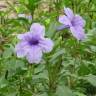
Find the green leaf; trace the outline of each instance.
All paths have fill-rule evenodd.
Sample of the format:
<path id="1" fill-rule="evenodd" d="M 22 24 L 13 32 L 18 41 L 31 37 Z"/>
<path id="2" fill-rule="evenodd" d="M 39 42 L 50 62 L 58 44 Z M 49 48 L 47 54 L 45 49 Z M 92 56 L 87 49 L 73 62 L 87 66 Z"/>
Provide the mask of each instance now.
<path id="1" fill-rule="evenodd" d="M 3 88 L 7 86 L 8 84 L 7 80 L 3 77 L 0 77 L 0 88 Z"/>
<path id="2" fill-rule="evenodd" d="M 77 95 L 75 96 L 87 96 L 84 94 L 79 92 L 75 92 L 73 93 Z"/>
<path id="3" fill-rule="evenodd" d="M 41 94 L 35 96 L 49 96 L 45 93 Z"/>
<path id="4" fill-rule="evenodd" d="M 54 37 L 53 36 L 56 30 L 56 23 L 55 22 L 51 22 L 49 26 L 47 33 L 46 31 L 46 36 L 50 37 Z"/>
<path id="5" fill-rule="evenodd" d="M 71 91 L 68 87 L 64 86 L 58 86 L 56 94 L 58 96 L 75 96 L 72 91 L 72 89 Z"/>
<path id="6" fill-rule="evenodd" d="M 92 74 L 89 75 L 83 79 L 87 80 L 90 84 L 91 84 L 96 87 L 96 76 L 94 75 L 90 75 Z"/>
<path id="7" fill-rule="evenodd" d="M 80 76 L 87 75 L 90 73 L 90 70 L 87 65 L 83 64 L 82 63 L 79 67 L 78 73 Z"/>
<path id="8" fill-rule="evenodd" d="M 17 93 L 15 92 L 13 93 L 11 93 L 6 96 L 16 96 Z"/>
<path id="9" fill-rule="evenodd" d="M 6 66 L 7 70 L 16 70 L 18 68 L 24 68 L 25 64 L 24 61 L 20 60 L 16 60 L 15 58 L 11 58 L 11 59 L 6 61 L 5 64 L 5 68 Z"/>
<path id="10" fill-rule="evenodd" d="M 33 79 L 44 79 L 48 80 L 48 74 L 46 70 L 44 72 L 40 73 L 37 75 L 33 75 Z"/>
<path id="11" fill-rule="evenodd" d="M 3 54 L 3 58 L 7 58 L 11 57 L 13 52 L 12 48 L 6 48 Z"/>
<path id="12" fill-rule="evenodd" d="M 63 54 L 65 53 L 65 49 L 59 49 L 56 53 L 52 55 L 52 57 L 50 61 L 51 62 L 55 60 Z"/>
<path id="13" fill-rule="evenodd" d="M 90 46 L 91 50 L 94 52 L 96 52 L 96 46 Z"/>
<path id="14" fill-rule="evenodd" d="M 35 68 L 34 73 L 36 74 L 41 72 L 44 71 L 45 66 L 43 65 L 45 64 L 39 64 L 41 65 L 37 65 L 39 66 Z"/>

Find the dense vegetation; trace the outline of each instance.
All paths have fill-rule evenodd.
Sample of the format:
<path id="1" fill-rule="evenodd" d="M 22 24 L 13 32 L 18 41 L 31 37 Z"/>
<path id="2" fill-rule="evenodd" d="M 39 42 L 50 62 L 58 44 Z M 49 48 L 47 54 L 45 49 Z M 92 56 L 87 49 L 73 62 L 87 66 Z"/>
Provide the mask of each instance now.
<path id="1" fill-rule="evenodd" d="M 6 10 L 1 10 L 0 13 L 0 96 L 96 96 L 96 0 L 18 0 L 14 0 L 14 2 L 10 2 L 6 0 L 7 6 Z M 53 41 L 54 45 L 51 51 L 47 53 L 44 53 L 42 59 L 39 63 L 40 64 L 35 64 L 35 62 L 30 64 L 26 58 L 18 58 L 17 54 L 16 53 L 15 48 L 17 44 L 17 43 L 21 41 L 17 38 L 18 34 L 22 34 L 28 32 L 33 23 L 38 23 L 45 27 L 45 34 L 44 38 L 49 38 Z M 68 28 L 63 29 L 61 30 L 57 30 L 62 25 L 59 21 L 59 17 L 64 14 L 64 7 L 72 9 L 74 13 L 80 15 L 86 22 L 84 29 L 85 31 L 86 38 L 78 40 L 70 31 Z M 37 56 L 40 53 L 36 53 Z M 31 51 L 29 53 L 33 54 Z M 49 45 L 48 48 L 50 47 Z"/>

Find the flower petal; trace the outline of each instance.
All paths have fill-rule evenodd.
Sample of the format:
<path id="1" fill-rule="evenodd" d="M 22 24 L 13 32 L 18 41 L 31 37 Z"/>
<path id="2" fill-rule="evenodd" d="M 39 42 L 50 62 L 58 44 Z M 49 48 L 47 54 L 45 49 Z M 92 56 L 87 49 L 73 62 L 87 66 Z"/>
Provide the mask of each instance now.
<path id="1" fill-rule="evenodd" d="M 29 47 L 27 42 L 22 42 L 18 43 L 15 47 L 15 51 L 17 55 L 17 57 L 24 57 L 27 53 L 27 51 Z"/>
<path id="2" fill-rule="evenodd" d="M 59 16 L 59 22 L 65 25 L 67 25 L 71 26 L 71 23 L 67 16 L 63 15 L 61 16 Z"/>
<path id="3" fill-rule="evenodd" d="M 27 33 L 19 34 L 18 33 L 17 38 L 21 40 L 28 40 L 32 38 L 32 33 L 30 32 L 25 32 Z"/>
<path id="4" fill-rule="evenodd" d="M 42 58 L 42 51 L 39 46 L 32 46 L 29 51 L 27 55 L 26 56 L 27 59 L 29 63 L 36 63 L 36 64 L 40 63 L 40 62 Z"/>
<path id="5" fill-rule="evenodd" d="M 33 36 L 34 35 L 44 36 L 45 34 L 45 27 L 44 26 L 39 24 L 40 23 L 35 23 L 31 25 L 30 32 L 32 32 Z"/>
<path id="6" fill-rule="evenodd" d="M 86 36 L 84 32 L 84 29 L 82 27 L 78 26 L 79 27 L 70 27 L 70 29 L 74 37 L 78 40 L 84 40 Z"/>
<path id="7" fill-rule="evenodd" d="M 72 10 L 69 8 L 64 8 L 64 11 L 68 18 L 69 20 L 70 18 L 70 22 L 74 17 L 74 14 Z"/>
<path id="8" fill-rule="evenodd" d="M 70 26 L 66 25 L 60 25 L 62 26 L 58 26 L 56 29 L 56 31 L 60 31 L 66 29 L 66 28 L 70 28 Z"/>
<path id="9" fill-rule="evenodd" d="M 81 16 L 77 15 L 76 15 L 73 20 L 73 25 L 76 26 L 80 26 L 84 27 L 85 25 L 85 21 Z"/>
<path id="10" fill-rule="evenodd" d="M 52 51 L 53 47 L 53 45 L 54 45 L 52 40 L 47 38 L 43 38 L 43 39 L 39 41 L 39 45 L 41 48 L 43 52 L 47 53 L 51 51 Z"/>

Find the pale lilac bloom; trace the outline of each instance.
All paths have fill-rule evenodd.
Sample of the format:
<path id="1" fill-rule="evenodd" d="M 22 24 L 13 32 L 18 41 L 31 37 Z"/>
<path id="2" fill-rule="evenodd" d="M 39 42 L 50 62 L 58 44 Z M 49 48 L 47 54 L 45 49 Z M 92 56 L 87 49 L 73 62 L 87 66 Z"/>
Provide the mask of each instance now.
<path id="1" fill-rule="evenodd" d="M 51 51 L 52 51 L 53 47 L 53 42 L 52 40 L 48 38 L 44 38 L 45 32 L 45 27 L 39 24 L 39 23 L 36 23 L 32 24 L 29 32 L 22 34 L 20 34 L 16 37 L 18 37 L 19 40 L 20 38 L 20 42 L 16 45 L 15 49 L 17 54 L 17 57 L 26 57 L 26 59 L 27 59 L 29 63 L 38 63 L 36 64 L 40 63 L 41 59 L 42 61 L 42 56 L 43 54 L 41 53 L 47 53 Z"/>
<path id="2" fill-rule="evenodd" d="M 68 27 L 69 25 L 70 31 L 71 31 L 73 36 L 78 40 L 82 40 L 86 37 L 84 31 L 85 21 L 81 16 L 77 15 L 76 16 L 70 8 L 64 8 L 65 15 L 60 16 L 59 18 L 59 22 L 63 24 Z"/>

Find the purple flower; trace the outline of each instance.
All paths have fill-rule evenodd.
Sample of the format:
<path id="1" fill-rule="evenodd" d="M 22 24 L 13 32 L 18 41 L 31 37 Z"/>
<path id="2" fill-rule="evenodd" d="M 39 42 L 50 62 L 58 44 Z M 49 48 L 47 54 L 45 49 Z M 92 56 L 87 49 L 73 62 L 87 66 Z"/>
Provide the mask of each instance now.
<path id="1" fill-rule="evenodd" d="M 70 31 L 71 31 L 73 36 L 78 40 L 82 40 L 86 37 L 84 31 L 85 21 L 81 16 L 77 15 L 76 16 L 70 8 L 64 8 L 65 13 L 66 14 L 59 17 L 59 22 L 63 24 L 68 27 L 69 25 Z"/>
<path id="2" fill-rule="evenodd" d="M 38 63 L 36 64 L 40 63 L 40 62 L 42 59 L 42 53 L 46 53 L 50 52 L 53 48 L 53 42 L 52 40 L 48 38 L 44 38 L 45 32 L 45 27 L 39 24 L 39 23 L 35 23 L 31 25 L 30 32 L 24 33 L 25 34 L 20 34 L 16 37 L 18 37 L 19 40 L 20 38 L 20 42 L 16 45 L 15 50 L 17 54 L 17 57 L 26 57 L 26 59 L 27 59 L 29 63 Z"/>

